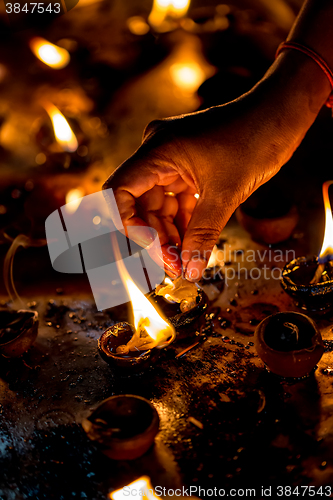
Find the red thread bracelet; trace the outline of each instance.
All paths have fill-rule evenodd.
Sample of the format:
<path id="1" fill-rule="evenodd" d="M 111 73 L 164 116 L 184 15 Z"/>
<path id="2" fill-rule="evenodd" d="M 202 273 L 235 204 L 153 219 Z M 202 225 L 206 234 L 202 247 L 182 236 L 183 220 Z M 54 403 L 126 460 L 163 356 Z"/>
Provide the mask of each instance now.
<path id="1" fill-rule="evenodd" d="M 301 44 L 297 42 L 293 42 L 285 41 L 280 44 L 277 50 L 275 57 L 276 59 L 280 54 L 280 53 L 287 49 L 293 49 L 301 52 L 311 58 L 322 70 L 325 74 L 329 81 L 332 90 L 332 94 L 329 97 L 325 104 L 328 107 L 333 108 L 333 72 L 328 65 L 324 59 L 318 54 L 314 51 L 308 47 Z"/>

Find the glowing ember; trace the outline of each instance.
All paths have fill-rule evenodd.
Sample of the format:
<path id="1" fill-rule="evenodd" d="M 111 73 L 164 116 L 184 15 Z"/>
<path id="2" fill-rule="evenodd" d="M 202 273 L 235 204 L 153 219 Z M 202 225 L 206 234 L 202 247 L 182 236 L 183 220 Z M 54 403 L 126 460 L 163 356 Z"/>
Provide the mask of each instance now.
<path id="1" fill-rule="evenodd" d="M 185 16 L 189 8 L 190 0 L 154 0 L 153 7 L 148 19 L 149 23 L 156 29 L 162 26 L 167 17 L 174 18 L 181 18 Z"/>
<path id="2" fill-rule="evenodd" d="M 42 62 L 55 69 L 59 69 L 63 68 L 68 65 L 70 60 L 70 56 L 67 50 L 63 48 L 57 46 L 40 37 L 35 37 L 30 40 L 29 44 L 32 51 Z"/>
<path id="3" fill-rule="evenodd" d="M 111 236 L 118 270 L 130 298 L 133 310 L 134 324 L 136 331 L 129 343 L 125 346 L 120 346 L 118 352 L 124 354 L 131 350 L 147 350 L 156 347 L 164 347 L 175 339 L 175 330 L 157 311 L 151 303 L 140 290 L 132 280 L 123 262 L 116 237 L 113 232 Z"/>
<path id="4" fill-rule="evenodd" d="M 321 250 L 318 258 L 319 262 L 325 262 L 333 259 L 333 222 L 332 211 L 330 203 L 328 190 L 333 183 L 333 181 L 326 181 L 323 185 L 322 189 L 323 193 L 323 198 L 325 210 L 325 229 L 324 238 Z"/>
<path id="5" fill-rule="evenodd" d="M 125 498 L 132 497 L 145 498 L 149 500 L 154 500 L 160 498 L 155 495 L 154 489 L 148 476 L 143 476 L 126 486 L 109 494 L 109 498 L 112 500 L 124 500 Z"/>
<path id="6" fill-rule="evenodd" d="M 76 138 L 73 132 L 66 119 L 56 106 L 51 103 L 44 103 L 43 105 L 50 118 L 52 122 L 55 136 L 58 143 L 59 143 L 63 150 L 70 152 L 74 152 L 78 147 L 78 143 Z"/>
<path id="7" fill-rule="evenodd" d="M 84 192 L 81 188 L 77 188 L 69 191 L 66 196 L 66 203 L 65 208 L 66 212 L 71 214 L 75 213 L 79 206 L 85 193 Z"/>
<path id="8" fill-rule="evenodd" d="M 197 199 L 199 199 L 200 196 L 197 192 L 195 195 L 194 193 L 194 197 Z"/>
<path id="9" fill-rule="evenodd" d="M 182 90 L 188 92 L 195 92 L 199 87 L 206 79 L 205 73 L 198 63 L 194 62 L 184 63 L 174 64 L 170 67 L 170 71 L 173 82 Z"/>

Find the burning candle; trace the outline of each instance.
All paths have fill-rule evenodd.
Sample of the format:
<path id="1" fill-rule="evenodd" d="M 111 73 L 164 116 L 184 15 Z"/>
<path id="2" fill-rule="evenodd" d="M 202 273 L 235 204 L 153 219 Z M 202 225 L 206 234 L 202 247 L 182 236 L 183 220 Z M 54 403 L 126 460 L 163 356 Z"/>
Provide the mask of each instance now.
<path id="1" fill-rule="evenodd" d="M 70 60 L 70 56 L 67 50 L 63 48 L 53 44 L 49 42 L 43 38 L 39 37 L 35 37 L 30 40 L 29 45 L 32 51 L 38 59 L 47 65 L 54 69 L 61 69 L 68 65 Z"/>
<path id="2" fill-rule="evenodd" d="M 256 328 L 254 340 L 256 349 L 259 356 L 267 366 L 269 370 L 278 375 L 285 377 L 302 377 L 310 373 L 313 368 L 319 361 L 324 351 L 324 347 L 321 335 L 314 322 L 309 318 L 303 314 L 292 312 L 280 312 L 267 317 Z"/>
<path id="3" fill-rule="evenodd" d="M 156 31 L 161 32 L 168 31 L 174 27 L 175 23 L 169 21 L 174 21 L 181 18 L 185 16 L 188 10 L 190 4 L 190 0 L 154 0 L 153 6 L 150 14 L 148 18 L 148 22 Z"/>
<path id="4" fill-rule="evenodd" d="M 45 102 L 43 105 L 51 120 L 54 132 L 55 137 L 62 150 L 68 152 L 73 152 L 77 150 L 78 146 L 78 142 L 71 128 L 63 114 L 60 112 L 56 106 L 49 102 Z"/>
<path id="5" fill-rule="evenodd" d="M 118 270 L 126 289 L 131 302 L 133 313 L 133 319 L 134 327 L 126 323 L 117 324 L 105 331 L 99 341 L 99 351 L 104 360 L 116 368 L 138 368 L 143 362 L 147 356 L 150 357 L 152 349 L 165 347 L 171 343 L 176 337 L 175 330 L 155 308 L 151 302 L 144 295 L 131 278 L 122 259 L 115 233 L 111 235 Z"/>
<path id="6" fill-rule="evenodd" d="M 323 196 L 325 211 L 325 232 L 322 247 L 318 257 L 307 258 L 303 256 L 290 261 L 284 268 L 282 272 L 281 283 L 283 289 L 294 298 L 298 306 L 308 311 L 325 313 L 330 311 L 333 305 L 333 219 L 328 190 L 333 181 L 328 181 L 323 184 Z"/>
<path id="7" fill-rule="evenodd" d="M 203 290 L 196 285 L 181 277 L 173 281 L 166 277 L 164 283 L 158 286 L 155 291 L 151 292 L 150 297 L 164 313 L 172 325 L 177 329 L 185 327 L 189 325 L 193 326 L 193 322 L 199 318 L 208 307 L 208 298 Z"/>

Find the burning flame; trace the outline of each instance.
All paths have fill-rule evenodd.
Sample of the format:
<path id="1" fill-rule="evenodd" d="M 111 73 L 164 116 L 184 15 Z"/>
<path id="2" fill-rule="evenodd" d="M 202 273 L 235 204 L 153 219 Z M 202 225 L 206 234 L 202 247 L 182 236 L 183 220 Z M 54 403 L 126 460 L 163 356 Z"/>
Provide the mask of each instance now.
<path id="1" fill-rule="evenodd" d="M 187 63 L 181 63 L 173 64 L 170 68 L 171 76 L 174 83 L 182 90 L 186 92 L 195 92 L 199 87 L 206 79 L 205 73 L 198 63 L 194 62 Z"/>
<path id="2" fill-rule="evenodd" d="M 67 50 L 55 45 L 40 37 L 35 37 L 30 40 L 29 44 L 32 51 L 35 55 L 38 58 L 44 63 L 49 66 L 55 69 L 59 69 L 63 68 L 68 65 L 70 60 L 70 56 Z"/>
<path id="3" fill-rule="evenodd" d="M 50 118 L 52 122 L 55 136 L 58 142 L 65 151 L 72 152 L 76 151 L 78 147 L 78 142 L 73 132 L 66 119 L 56 106 L 51 103 L 44 103 L 44 107 Z"/>
<path id="4" fill-rule="evenodd" d="M 85 193 L 84 193 L 83 189 L 79 188 L 75 188 L 77 189 L 72 189 L 67 193 L 66 198 L 66 202 L 65 209 L 67 213 L 71 214 L 75 213 L 79 206 Z"/>
<path id="5" fill-rule="evenodd" d="M 140 332 L 143 328 L 147 332 L 150 338 L 149 343 L 145 343 L 144 349 L 149 349 L 153 347 L 163 347 L 174 340 L 175 336 L 175 330 L 170 324 L 166 322 L 132 280 L 123 262 L 116 237 L 114 231 L 111 236 L 116 259 L 117 268 L 131 300 L 133 310 L 134 324 L 136 332 L 128 345 L 135 346 L 140 336 Z"/>
<path id="6" fill-rule="evenodd" d="M 154 27 L 158 29 L 164 22 L 167 17 L 176 18 L 180 18 L 185 16 L 188 10 L 190 4 L 190 0 L 154 0 L 152 10 L 148 18 L 149 23 Z"/>
<path id="7" fill-rule="evenodd" d="M 143 476 L 138 479 L 132 482 L 125 487 L 117 490 L 109 494 L 109 498 L 112 500 L 125 500 L 126 498 L 134 496 L 138 498 L 145 498 L 151 500 L 159 499 L 161 497 L 157 497 L 154 492 L 154 489 L 148 476 Z"/>
<path id="8" fill-rule="evenodd" d="M 325 208 L 325 229 L 324 238 L 321 250 L 319 255 L 318 262 L 325 262 L 332 259 L 333 253 L 333 219 L 331 206 L 328 192 L 329 188 L 333 183 L 333 181 L 326 181 L 322 186 L 324 206 Z"/>

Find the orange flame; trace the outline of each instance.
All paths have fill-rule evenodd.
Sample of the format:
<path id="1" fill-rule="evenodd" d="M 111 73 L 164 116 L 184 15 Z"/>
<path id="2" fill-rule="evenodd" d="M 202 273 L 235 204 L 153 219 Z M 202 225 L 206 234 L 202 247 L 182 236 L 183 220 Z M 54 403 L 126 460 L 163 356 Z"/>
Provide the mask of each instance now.
<path id="1" fill-rule="evenodd" d="M 198 63 L 194 62 L 187 63 L 179 63 L 173 64 L 170 68 L 171 75 L 172 79 L 177 86 L 182 90 L 188 92 L 195 92 L 204 81 L 205 81 L 206 77 L 205 73 Z"/>
<path id="2" fill-rule="evenodd" d="M 152 10 L 148 18 L 149 23 L 154 27 L 157 28 L 162 25 L 168 16 L 172 18 L 180 18 L 185 16 L 188 10 L 190 4 L 190 0 L 154 0 Z"/>
<path id="3" fill-rule="evenodd" d="M 44 103 L 43 105 L 50 118 L 52 122 L 55 136 L 58 142 L 62 148 L 66 151 L 70 152 L 74 152 L 78 147 L 78 143 L 76 138 L 72 130 L 63 114 L 58 110 L 58 108 L 51 103 Z"/>
<path id="4" fill-rule="evenodd" d="M 118 270 L 130 298 L 133 310 L 134 325 L 138 333 L 143 326 L 152 341 L 144 345 L 146 350 L 154 347 L 163 347 L 174 340 L 175 336 L 175 330 L 158 312 L 136 285 L 131 278 L 122 259 L 117 240 L 115 235 L 113 232 L 111 236 Z"/>
<path id="5" fill-rule="evenodd" d="M 84 193 L 83 189 L 79 188 L 75 188 L 77 189 L 72 189 L 67 193 L 66 198 L 66 203 L 65 208 L 66 212 L 71 214 L 75 213 L 81 203 L 82 199 L 83 198 L 85 193 Z"/>
<path id="6" fill-rule="evenodd" d="M 70 56 L 67 50 L 63 48 L 53 44 L 49 42 L 43 38 L 39 37 L 35 37 L 30 40 L 29 44 L 32 51 L 35 55 L 40 60 L 47 65 L 55 69 L 61 69 L 68 65 L 70 60 Z"/>
<path id="7" fill-rule="evenodd" d="M 329 188 L 333 183 L 333 181 L 326 181 L 322 186 L 324 206 L 325 208 L 325 229 L 324 238 L 321 250 L 319 256 L 319 261 L 324 261 L 331 260 L 333 255 L 333 219 L 331 206 L 329 198 L 329 194 L 328 192 Z"/>
<path id="8" fill-rule="evenodd" d="M 124 500 L 129 497 L 131 497 L 133 491 L 133 497 L 143 498 L 150 500 L 160 499 L 155 494 L 154 489 L 148 476 L 143 476 L 138 479 L 125 486 L 125 487 L 117 490 L 109 494 L 109 498 L 112 500 Z"/>

